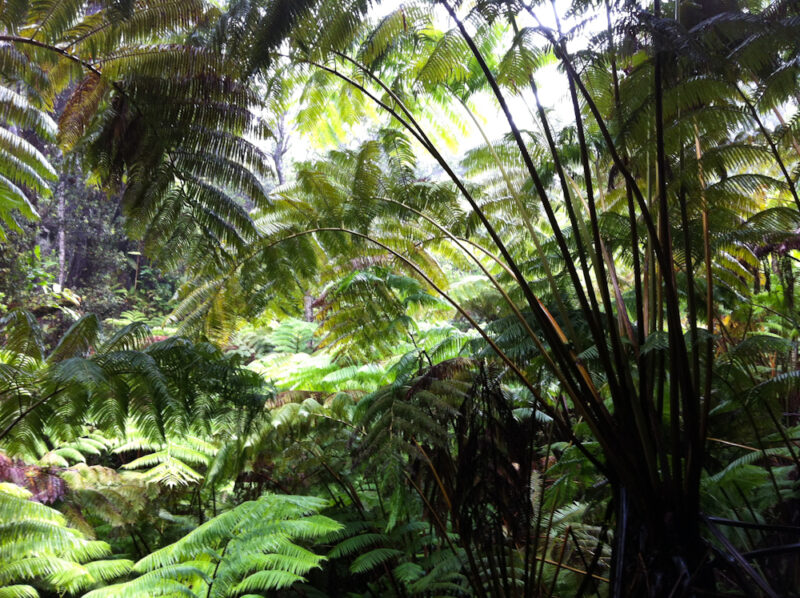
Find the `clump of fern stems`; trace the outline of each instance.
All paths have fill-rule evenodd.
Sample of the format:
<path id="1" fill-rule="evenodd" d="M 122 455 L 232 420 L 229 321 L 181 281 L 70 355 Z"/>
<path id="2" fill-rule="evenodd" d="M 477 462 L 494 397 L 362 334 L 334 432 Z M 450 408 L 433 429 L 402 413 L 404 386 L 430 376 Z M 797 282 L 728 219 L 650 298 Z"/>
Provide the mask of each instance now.
<path id="1" fill-rule="evenodd" d="M 728 245 L 722 227 L 735 227 L 754 244 L 764 232 L 755 222 L 725 218 L 753 192 L 772 189 L 798 201 L 783 155 L 758 112 L 788 99 L 786 87 L 749 95 L 752 84 L 783 64 L 782 48 L 793 43 L 786 37 L 775 43 L 765 61 L 763 39 L 770 27 L 787 33 L 794 9 L 782 2 L 751 18 L 735 11 L 669 18 L 658 0 L 644 9 L 605 3 L 608 28 L 585 54 L 571 52 L 568 43 L 575 32 L 564 31 L 554 5 L 554 27 L 544 26 L 532 6 L 486 1 L 473 6 L 444 1 L 433 3 L 448 13 L 450 26 L 428 60 L 429 71 L 408 74 L 390 57 L 424 36 L 427 14 L 402 7 L 360 34 L 356 23 L 325 4 L 291 15 L 299 23 L 288 35 L 290 50 L 276 57 L 274 44 L 255 48 L 249 63 L 267 65 L 282 58 L 309 68 L 314 79 L 339 81 L 360 100 L 374 103 L 442 168 L 490 249 L 483 250 L 503 271 L 495 277 L 476 256 L 476 249 L 443 221 L 398 199 L 380 199 L 422 219 L 491 280 L 559 389 L 556 399 L 531 380 L 528 363 L 517 360 L 439 284 L 417 246 L 365 230 L 366 221 L 321 218 L 312 224 L 273 228 L 248 258 L 261 263 L 284 244 L 312 255 L 315 241 L 342 252 L 349 242 L 365 251 L 381 251 L 436 291 L 480 334 L 489 351 L 530 394 L 534 407 L 552 422 L 552 433 L 574 445 L 612 485 L 614 518 L 611 595 L 662 595 L 713 591 L 720 571 L 711 555 L 727 561 L 737 585 L 775 596 L 768 581 L 734 547 L 701 508 L 702 481 L 709 456 L 709 428 L 714 407 L 732 391 L 720 373 L 719 304 L 740 282 L 725 274 Z M 522 233 L 534 248 L 547 284 L 535 287 L 501 220 L 477 199 L 475 189 L 454 169 L 419 115 L 415 92 L 433 94 L 445 89 L 451 73 L 447 60 L 456 56 L 470 66 L 458 76 L 490 91 L 510 129 L 507 158 L 524 172 L 525 195 L 503 174 Z M 574 135 L 569 157 L 537 95 L 530 39 L 537 38 L 559 65 L 568 85 Z M 540 134 L 533 142 L 510 105 L 509 96 L 523 87 L 531 89 Z M 508 62 L 496 61 L 489 53 L 494 26 L 514 31 Z M 546 254 L 533 220 L 533 205 L 553 237 Z M 528 559 L 524 595 L 532 595 L 541 586 Z M 753 132 L 739 148 L 725 136 L 735 126 Z M 595 454 L 573 430 L 579 420 L 601 451 Z M 329 23 L 317 37 L 304 24 L 309 17 Z M 731 178 L 713 162 L 736 164 L 742 172 Z M 776 178 L 747 170 L 765 165 L 777 172 Z M 268 18 L 255 27 L 274 34 L 276 23 Z M 729 72 L 710 72 L 705 64 L 731 64 Z M 608 229 L 614 216 L 624 231 L 612 237 Z M 627 55 L 626 45 L 639 44 L 645 54 Z M 521 12 L 533 24 L 522 28 L 515 17 Z M 602 205 L 613 191 L 615 209 Z M 498 552 L 499 567 L 513 564 Z M 592 63 L 592 52 L 602 53 L 602 61 Z M 365 10 L 356 2 L 346 14 Z M 626 261 L 624 287 L 619 259 Z M 724 53 L 736 46 L 735 61 Z M 792 222 L 793 208 L 782 212 Z M 499 171 L 505 167 L 495 152 Z"/>

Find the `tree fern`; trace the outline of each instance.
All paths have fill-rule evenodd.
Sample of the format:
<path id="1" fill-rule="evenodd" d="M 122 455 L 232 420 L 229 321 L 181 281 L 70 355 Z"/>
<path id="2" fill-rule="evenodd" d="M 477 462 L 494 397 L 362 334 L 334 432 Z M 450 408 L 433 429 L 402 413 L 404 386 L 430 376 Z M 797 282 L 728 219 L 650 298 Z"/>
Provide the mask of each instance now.
<path id="1" fill-rule="evenodd" d="M 153 442 L 165 438 L 167 428 L 172 435 L 189 428 L 193 423 L 212 417 L 224 402 L 256 403 L 265 398 L 263 381 L 224 357 L 217 349 L 205 344 L 194 344 L 182 339 L 172 339 L 151 344 L 141 350 L 125 348 L 127 343 L 137 344 L 141 332 L 137 327 L 129 328 L 124 335 L 114 334 L 107 345 L 111 350 L 89 355 L 89 350 L 103 349 L 99 321 L 93 316 L 87 316 L 74 324 L 49 353 L 32 358 L 23 353 L 7 352 L 6 364 L 15 375 L 3 381 L 0 390 L 4 395 L 14 392 L 17 400 L 0 402 L 0 442 L 12 448 L 12 453 L 38 458 L 36 444 L 44 438 L 62 446 L 83 436 L 82 424 L 91 424 L 100 429 L 122 431 L 129 418 L 136 423 L 139 433 Z M 42 349 L 36 342 L 39 327 L 19 311 L 5 321 L 11 348 L 37 353 Z"/>
<path id="2" fill-rule="evenodd" d="M 252 112 L 258 101 L 251 91 L 237 82 L 236 69 L 217 53 L 186 42 L 187 35 L 204 19 L 213 19 L 217 11 L 198 0 L 140 0 L 125 8 L 114 2 L 93 4 L 78 0 L 65 2 L 55 0 L 29 3 L 18 13 L 9 6 L 0 10 L 0 18 L 9 23 L 9 34 L 2 37 L 9 55 L 3 74 L 7 80 L 25 79 L 24 70 L 42 75 L 31 83 L 43 108 L 51 106 L 55 96 L 71 86 L 59 118 L 57 137 L 62 150 L 80 150 L 85 164 L 96 172 L 108 188 L 124 188 L 123 201 L 131 233 L 146 239 L 145 248 L 154 254 L 173 251 L 175 244 L 197 243 L 196 234 L 212 233 L 219 245 L 239 245 L 256 235 L 240 197 L 263 207 L 266 202 L 261 180 L 270 174 L 262 152 L 244 136 L 259 140 L 267 133 Z M 31 205 L 17 187 L 23 183 L 34 192 L 45 193 L 54 173 L 48 163 L 28 142 L 8 132 L 0 135 L 3 202 L 2 219 L 12 225 L 8 211 L 15 207 L 32 217 Z M 57 133 L 53 121 L 26 106 L 24 97 L 6 90 L 2 113 L 11 124 L 29 125 L 48 142 Z M 165 228 L 181 229 L 181 238 L 163 234 Z M 185 251 L 170 254 L 173 259 Z"/>
<path id="3" fill-rule="evenodd" d="M 405 320 L 400 312 L 406 307 L 437 305 L 437 300 L 418 285 L 419 271 L 444 286 L 445 282 L 441 266 L 425 243 L 410 241 L 429 233 L 431 229 L 412 225 L 413 211 L 402 204 L 401 197 L 412 205 L 427 206 L 442 213 L 455 210 L 455 198 L 449 190 L 410 180 L 414 168 L 393 152 L 394 141 L 387 135 L 384 144 L 369 141 L 356 151 L 333 152 L 326 158 L 301 168 L 296 185 L 282 187 L 271 208 L 261 211 L 258 222 L 262 238 L 251 245 L 247 253 L 207 261 L 199 275 L 182 289 L 182 303 L 172 315 L 186 331 L 202 329 L 225 340 L 239 319 L 259 315 L 274 296 L 293 297 L 308 284 L 318 284 L 320 265 L 335 259 L 336 272 L 327 293 L 318 302 L 325 312 L 322 330 L 328 333 L 326 343 L 356 350 L 358 333 L 385 351 L 394 339 L 405 336 Z M 383 282 L 368 272 L 348 274 L 353 258 L 367 270 L 367 266 L 393 264 L 405 272 L 406 277 L 389 274 Z M 386 252 L 370 239 L 380 239 L 382 243 L 391 243 L 400 257 L 387 261 Z M 363 305 L 376 307 L 371 314 L 363 313 Z M 367 303 L 359 300 L 359 294 L 369 296 Z M 209 330 L 211 322 L 220 330 Z M 366 355 L 352 355 L 363 361 Z M 222 305 L 231 306 L 220 314 Z M 384 314 L 390 308 L 395 315 Z"/>
<path id="4" fill-rule="evenodd" d="M 149 596 L 166 590 L 184 593 L 191 591 L 210 596 L 237 596 L 286 588 L 303 579 L 304 575 L 321 564 L 324 559 L 302 546 L 338 529 L 341 525 L 318 513 L 326 504 L 317 498 L 267 495 L 258 500 L 244 503 L 208 521 L 173 544 L 160 549 L 136 563 L 133 570 L 141 575 L 128 582 L 92 591 L 86 597 L 97 598 L 105 596 Z"/>
<path id="5" fill-rule="evenodd" d="M 276 329 L 269 335 L 268 340 L 273 346 L 273 351 L 279 353 L 293 353 L 312 352 L 314 347 L 313 337 L 318 325 L 312 322 L 306 322 L 293 318 L 289 318 L 282 321 Z"/>
<path id="6" fill-rule="evenodd" d="M 0 159 L 0 221 L 4 226 L 0 227 L 0 242 L 5 241 L 5 229 L 20 230 L 14 218 L 15 212 L 29 219 L 37 217 L 37 213 L 31 200 L 33 195 L 48 196 L 51 192 L 51 185 L 57 178 L 55 171 L 49 161 L 36 146 L 20 135 L 20 131 L 33 130 L 43 141 L 54 141 L 56 124 L 45 112 L 40 110 L 28 97 L 5 86 L 0 86 Z"/>
<path id="7" fill-rule="evenodd" d="M 120 455 L 134 451 L 141 456 L 125 463 L 123 469 L 141 472 L 141 479 L 146 483 L 160 484 L 170 487 L 194 484 L 203 481 L 203 470 L 209 466 L 219 448 L 214 444 L 191 435 L 182 435 L 178 437 L 170 435 L 163 441 L 155 441 L 137 432 L 135 428 L 131 427 L 113 450 Z M 198 466 L 202 467 L 201 471 L 196 471 Z M 141 455 L 142 451 L 148 454 Z"/>
<path id="8" fill-rule="evenodd" d="M 30 493 L 13 484 L 1 483 L 0 488 L 0 519 L 2 530 L 0 534 L 0 554 L 3 563 L 0 567 L 0 583 L 9 596 L 38 596 L 37 588 L 45 591 L 76 592 L 127 573 L 133 563 L 123 560 L 98 560 L 111 554 L 107 543 L 88 540 L 76 530 L 68 527 L 62 514 L 53 509 L 30 500 Z"/>

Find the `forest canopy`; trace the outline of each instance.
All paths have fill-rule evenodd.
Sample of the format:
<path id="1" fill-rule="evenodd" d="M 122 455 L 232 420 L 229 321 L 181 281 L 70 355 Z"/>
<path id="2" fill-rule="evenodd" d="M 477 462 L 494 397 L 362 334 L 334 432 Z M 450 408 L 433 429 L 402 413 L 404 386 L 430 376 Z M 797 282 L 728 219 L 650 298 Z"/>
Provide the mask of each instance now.
<path id="1" fill-rule="evenodd" d="M 8 0 L 0 3 L 0 598 L 268 597 L 800 597 L 800 307 L 796 297 L 800 243 L 800 6 L 795 0 L 632 1 L 626 0 Z"/>

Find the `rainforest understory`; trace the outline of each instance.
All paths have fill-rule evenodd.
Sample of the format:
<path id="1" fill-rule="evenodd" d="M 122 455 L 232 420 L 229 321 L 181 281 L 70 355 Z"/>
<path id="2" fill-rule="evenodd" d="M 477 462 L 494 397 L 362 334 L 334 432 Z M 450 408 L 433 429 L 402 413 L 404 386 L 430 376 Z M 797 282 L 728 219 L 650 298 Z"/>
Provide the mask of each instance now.
<path id="1" fill-rule="evenodd" d="M 530 0 L 2 0 L 0 4 L 0 598 L 298 597 L 671 598 L 800 596 L 800 194 L 800 3 L 795 0 Z"/>

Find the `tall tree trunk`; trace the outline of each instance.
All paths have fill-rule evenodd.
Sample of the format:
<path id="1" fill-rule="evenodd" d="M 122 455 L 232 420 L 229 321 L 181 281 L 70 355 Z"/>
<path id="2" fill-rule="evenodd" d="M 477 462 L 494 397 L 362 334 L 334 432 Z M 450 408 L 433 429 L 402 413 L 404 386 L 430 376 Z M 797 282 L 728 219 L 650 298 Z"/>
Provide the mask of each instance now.
<path id="1" fill-rule="evenodd" d="M 304 311 L 304 320 L 307 322 L 314 322 L 314 314 L 313 309 L 314 297 L 307 293 L 303 297 Z"/>
<path id="2" fill-rule="evenodd" d="M 64 186 L 60 184 L 56 187 L 57 203 L 58 231 L 57 233 L 58 261 L 59 266 L 57 282 L 63 290 L 66 279 L 66 209 Z"/>
<path id="3" fill-rule="evenodd" d="M 689 521 L 690 514 L 681 515 L 679 506 L 654 505 L 644 513 L 633 497 L 637 491 L 619 487 L 614 491 L 617 518 L 612 569 L 612 589 L 610 595 L 614 598 L 634 596 L 657 598 L 671 596 L 698 597 L 713 594 L 715 583 L 714 574 L 708 566 L 711 561 L 708 546 L 700 534 L 695 521 Z"/>
<path id="4" fill-rule="evenodd" d="M 285 181 L 283 165 L 283 159 L 289 148 L 289 135 L 286 126 L 286 115 L 284 112 L 278 119 L 275 132 L 275 146 L 271 154 L 275 167 L 276 174 L 279 185 L 283 185 Z"/>

